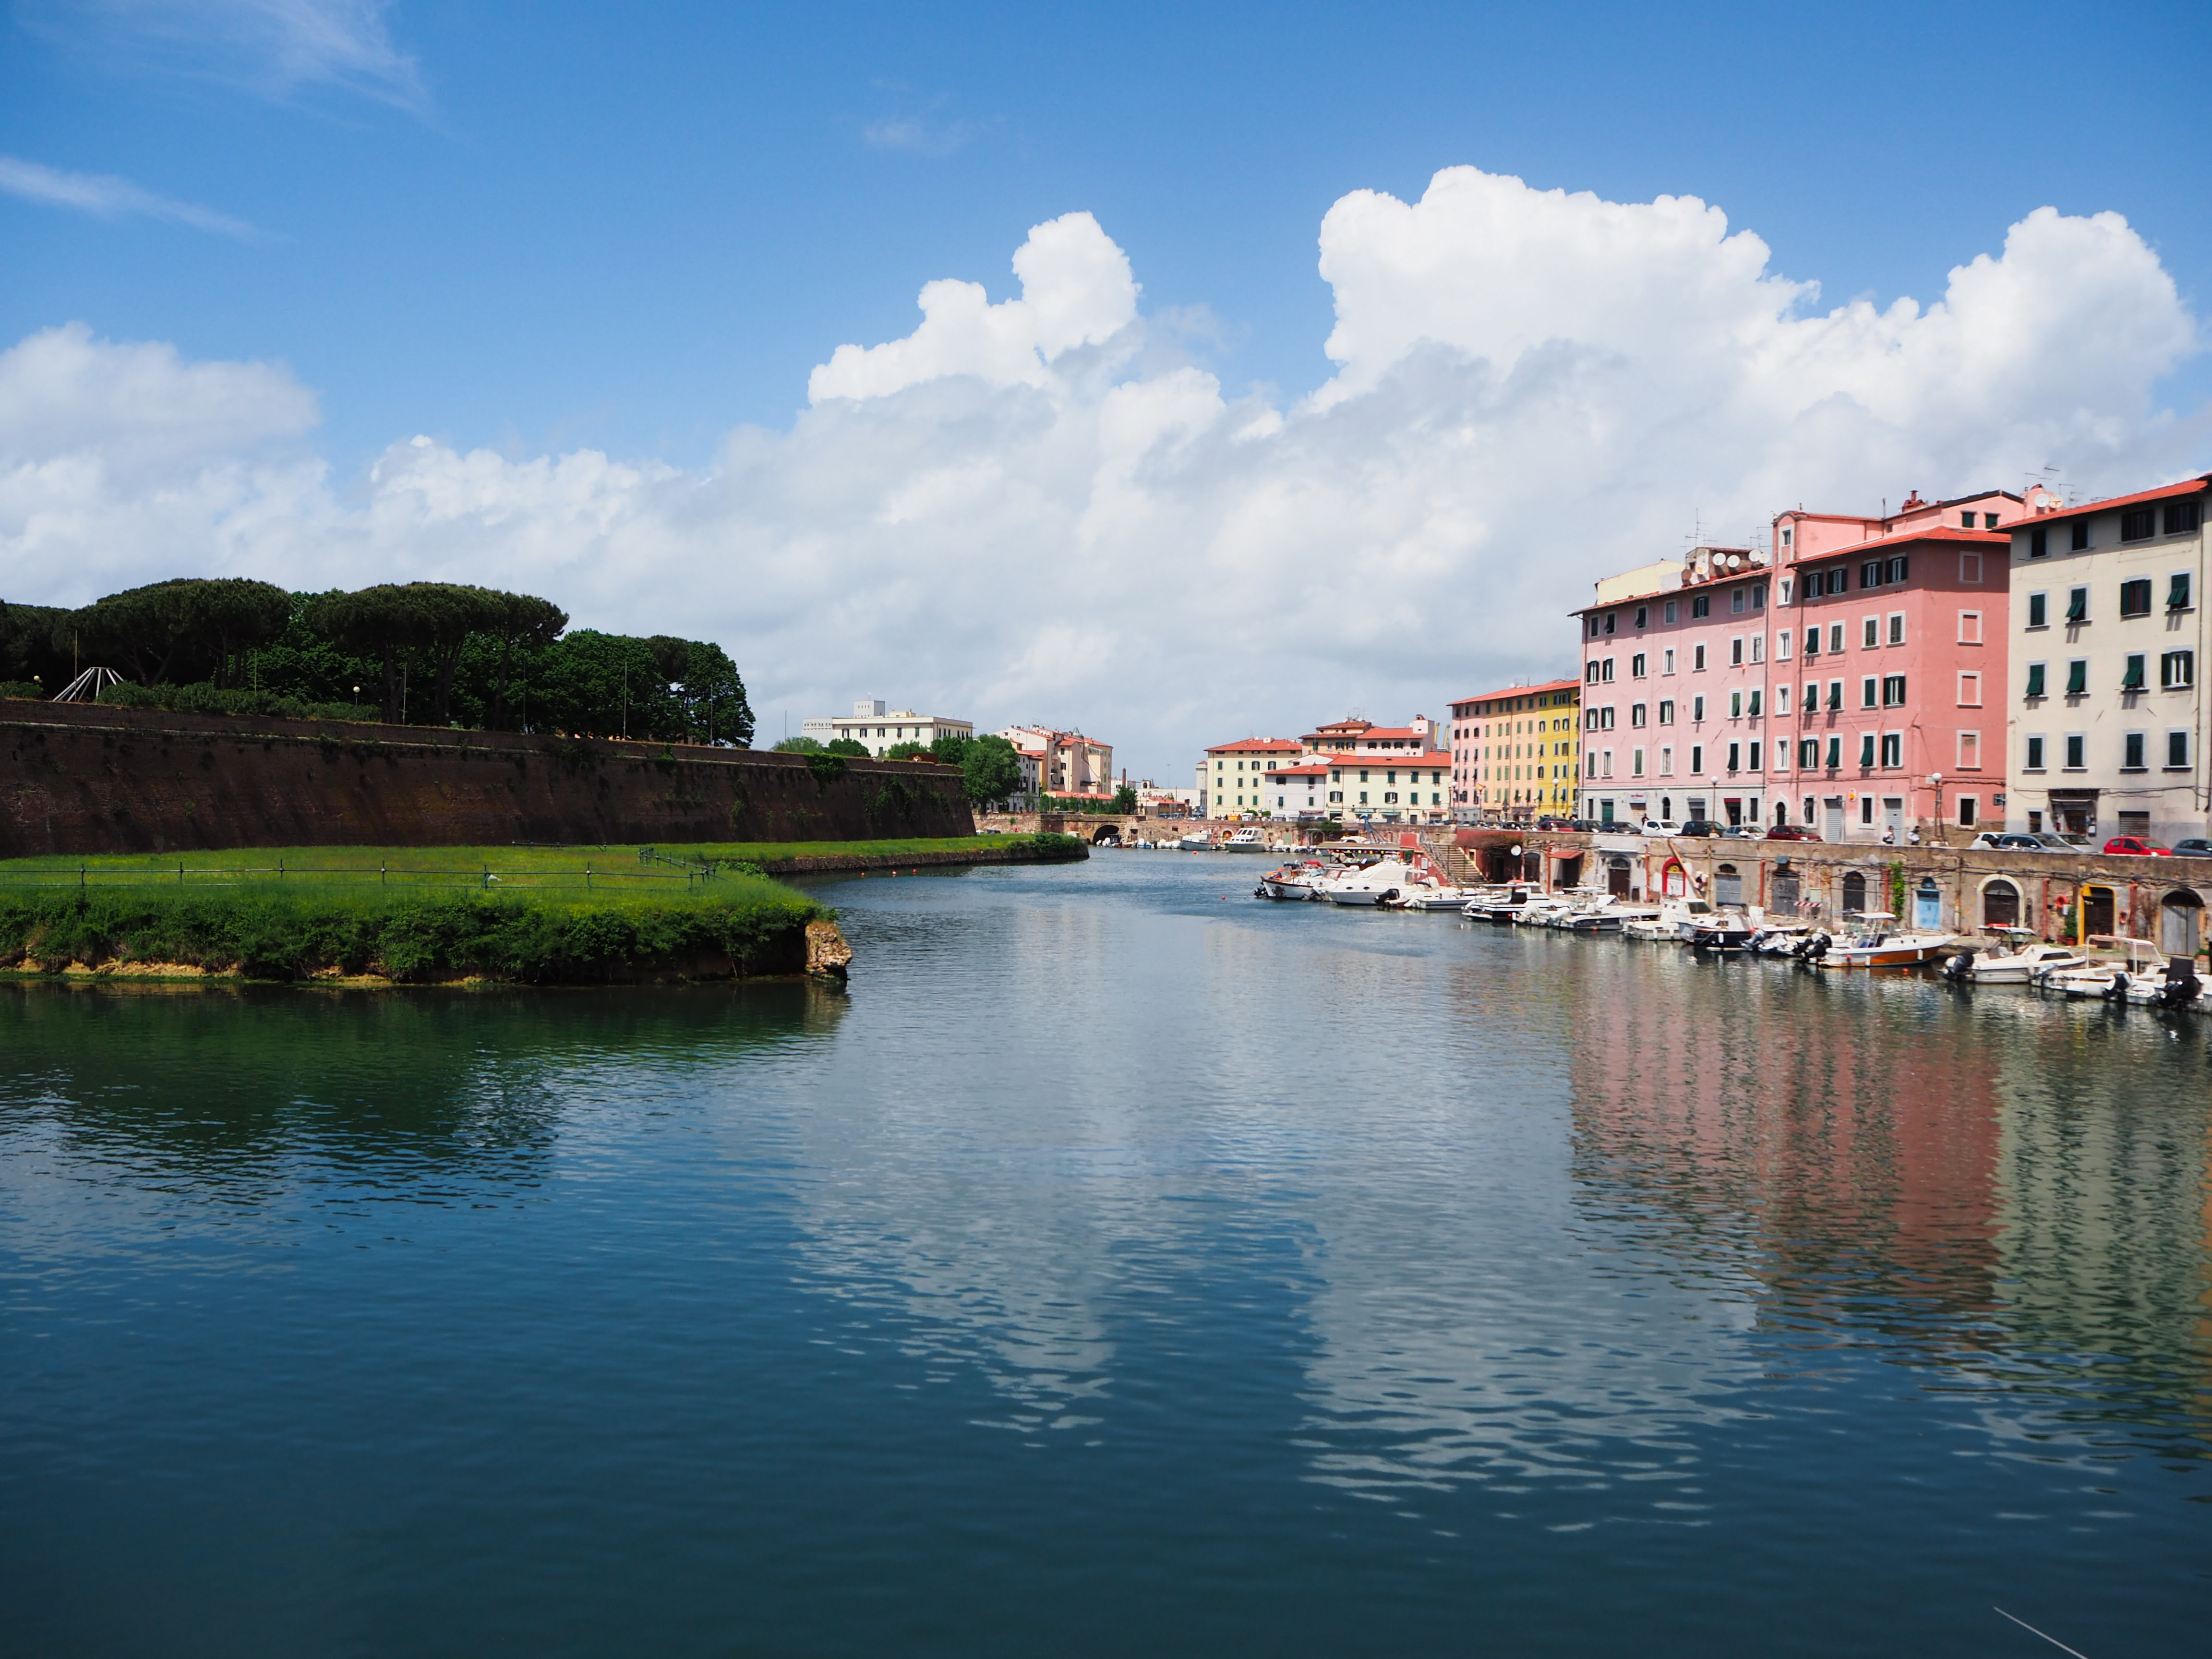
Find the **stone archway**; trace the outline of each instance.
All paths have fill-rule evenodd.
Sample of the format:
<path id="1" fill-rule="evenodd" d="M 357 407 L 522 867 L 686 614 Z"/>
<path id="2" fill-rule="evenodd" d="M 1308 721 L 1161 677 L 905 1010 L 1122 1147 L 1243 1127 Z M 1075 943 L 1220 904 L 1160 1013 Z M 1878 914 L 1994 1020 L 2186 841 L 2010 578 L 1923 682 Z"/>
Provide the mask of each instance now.
<path id="1" fill-rule="evenodd" d="M 2015 927 L 2021 925 L 2021 896 L 2019 887 L 2008 878 L 1996 878 L 1984 884 L 1982 889 L 1982 922 L 1985 927 Z"/>
<path id="2" fill-rule="evenodd" d="M 2202 897 L 2191 889 L 2177 889 L 2165 895 L 2160 908 L 2159 945 L 2170 957 L 2193 957 L 2197 951 L 2203 934 L 2204 905 Z"/>

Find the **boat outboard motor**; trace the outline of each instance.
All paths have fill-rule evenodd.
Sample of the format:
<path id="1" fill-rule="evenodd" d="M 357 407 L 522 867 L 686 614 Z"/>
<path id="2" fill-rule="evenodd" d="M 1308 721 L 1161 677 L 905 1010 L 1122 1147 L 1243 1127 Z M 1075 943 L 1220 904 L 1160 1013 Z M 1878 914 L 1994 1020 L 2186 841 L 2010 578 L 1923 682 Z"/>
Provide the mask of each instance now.
<path id="1" fill-rule="evenodd" d="M 1815 933 L 1803 948 L 1801 954 L 1803 960 L 1816 963 L 1827 954 L 1832 944 L 1831 936 L 1825 931 Z"/>
<path id="2" fill-rule="evenodd" d="M 1400 898 L 1399 889 L 1393 888 L 1385 890 L 1379 897 L 1378 903 L 1384 905 L 1395 905 Z"/>
<path id="3" fill-rule="evenodd" d="M 2200 984 L 2191 960 L 2176 957 L 2169 960 L 2159 994 L 2160 1006 L 2169 1010 L 2186 1008 L 2193 1005 L 2199 996 Z"/>
<path id="4" fill-rule="evenodd" d="M 1254 896 L 1263 899 L 1270 896 L 1266 882 L 1263 880 L 1255 886 Z"/>
<path id="5" fill-rule="evenodd" d="M 2118 1003 L 2125 1003 L 2130 977 L 2123 970 L 2115 972 L 2112 983 L 2102 994 L 2105 1000 Z"/>
<path id="6" fill-rule="evenodd" d="M 1952 982 L 1960 982 L 1970 979 L 1973 958 L 1972 951 L 1962 951 L 1947 958 L 1942 969 L 1942 976 Z"/>

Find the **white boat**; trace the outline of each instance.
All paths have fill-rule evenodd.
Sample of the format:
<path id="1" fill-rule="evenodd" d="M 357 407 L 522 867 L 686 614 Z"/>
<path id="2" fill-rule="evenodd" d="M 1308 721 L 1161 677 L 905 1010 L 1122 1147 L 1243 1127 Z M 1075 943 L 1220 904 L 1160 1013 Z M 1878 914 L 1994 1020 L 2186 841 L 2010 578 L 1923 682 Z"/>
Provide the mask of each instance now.
<path id="1" fill-rule="evenodd" d="M 1712 914 L 1712 906 L 1705 899 L 1677 896 L 1663 900 L 1656 916 L 1624 922 L 1622 931 L 1624 937 L 1654 942 L 1687 943 L 1692 927 L 1698 921 Z"/>
<path id="2" fill-rule="evenodd" d="M 1796 957 L 1812 932 L 1812 925 L 1808 921 L 1794 920 L 1784 921 L 1769 921 L 1755 930 L 1747 946 L 1753 954 L 1773 957 Z"/>
<path id="3" fill-rule="evenodd" d="M 1261 830 L 1255 827 L 1247 827 L 1232 832 L 1219 846 L 1218 850 L 1232 852 L 1265 851 Z"/>
<path id="4" fill-rule="evenodd" d="M 1555 921 L 1571 913 L 1574 907 L 1570 899 L 1562 896 L 1537 894 L 1532 896 L 1511 917 L 1514 925 L 1521 927 L 1550 927 L 1555 925 Z"/>
<path id="5" fill-rule="evenodd" d="M 2044 989 L 2076 1000 L 2094 998 L 2126 1001 L 2136 981 L 2160 978 L 2166 959 L 2166 953 L 2152 940 L 2098 935 L 2091 939 L 2120 953 L 2087 961 L 2080 967 L 2050 972 L 2036 981 Z"/>
<path id="6" fill-rule="evenodd" d="M 1463 914 L 1473 890 L 1439 884 L 1425 884 L 1403 890 L 1392 907 L 1425 913 L 1445 913 Z"/>
<path id="7" fill-rule="evenodd" d="M 1727 952 L 1744 950 L 1749 945 L 1759 927 L 1743 911 L 1729 908 L 1718 908 L 1691 926 L 1689 943 L 1697 950 Z"/>
<path id="8" fill-rule="evenodd" d="M 1321 884 L 1336 868 L 1316 860 L 1285 864 L 1261 878 L 1255 896 L 1280 901 L 1316 901 L 1322 898 Z"/>
<path id="9" fill-rule="evenodd" d="M 1510 923 L 1536 894 L 1535 890 L 1525 884 L 1507 884 L 1473 889 L 1462 913 L 1471 920 L 1484 920 L 1499 925 Z"/>
<path id="10" fill-rule="evenodd" d="M 1998 933 L 2003 948 L 1978 951 L 1970 946 L 1945 959 L 1943 976 L 1956 982 L 1984 985 L 2032 983 L 2052 973 L 2087 966 L 2086 958 L 2069 946 L 2045 942 L 2028 930 L 2004 928 Z"/>
<path id="11" fill-rule="evenodd" d="M 1204 851 L 1212 850 L 1213 843 L 1211 832 L 1203 830 L 1187 833 L 1181 836 L 1176 844 L 1180 850 Z"/>
<path id="12" fill-rule="evenodd" d="M 1396 859 L 1386 858 L 1346 870 L 1322 881 L 1322 896 L 1332 904 L 1372 907 L 1380 904 L 1385 896 L 1395 901 L 1401 892 L 1420 885 L 1422 878 L 1409 866 Z"/>
<path id="13" fill-rule="evenodd" d="M 1858 930 L 1842 942 L 1832 942 L 1815 958 L 1822 968 L 1877 969 L 1909 969 L 1939 959 L 1954 948 L 1958 939 L 1954 934 L 1896 930 L 1896 916 L 1887 912 L 1868 912 L 1857 916 Z"/>

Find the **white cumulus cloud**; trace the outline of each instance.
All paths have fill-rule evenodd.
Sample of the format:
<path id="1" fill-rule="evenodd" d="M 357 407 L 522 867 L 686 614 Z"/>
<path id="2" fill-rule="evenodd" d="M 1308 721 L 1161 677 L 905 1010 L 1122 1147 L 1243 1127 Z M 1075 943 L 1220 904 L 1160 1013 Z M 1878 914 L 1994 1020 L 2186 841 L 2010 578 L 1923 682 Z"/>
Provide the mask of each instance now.
<path id="1" fill-rule="evenodd" d="M 1942 295 L 1821 308 L 1815 284 L 1773 273 L 1763 243 L 1690 198 L 1622 205 L 1455 167 L 1413 204 L 1365 191 L 1336 204 L 1322 226 L 1321 266 L 1336 296 L 1333 379 L 1290 404 L 1231 394 L 1146 315 L 1127 257 L 1087 213 L 1038 225 L 1013 259 L 1022 293 L 994 304 L 974 282 L 932 282 L 912 335 L 830 352 L 787 431 L 740 428 L 698 470 L 584 452 L 518 460 L 417 438 L 395 441 L 367 478 L 330 481 L 311 447 L 314 398 L 276 366 L 185 362 L 164 346 L 104 343 L 80 327 L 36 335 L 0 357 L 0 559 L 9 598 L 61 601 L 190 568 L 258 574 L 301 586 L 424 575 L 501 582 L 545 592 L 594 624 L 718 637 L 746 671 L 764 730 L 872 695 L 994 724 L 1035 718 L 1085 726 L 1144 772 L 1180 781 L 1202 744 L 1255 731 L 1294 733 L 1351 708 L 1395 718 L 1574 659 L 1569 609 L 1597 576 L 1678 551 L 1690 526 L 1740 538 L 1784 505 L 1867 508 L 1881 500 L 2008 485 L 2049 463 L 2089 493 L 2143 484 L 2206 463 L 2204 421 L 2161 405 L 2160 381 L 2197 346 L 2196 322 L 2142 238 L 2118 216 L 2029 212 L 1994 252 L 1965 250 Z"/>

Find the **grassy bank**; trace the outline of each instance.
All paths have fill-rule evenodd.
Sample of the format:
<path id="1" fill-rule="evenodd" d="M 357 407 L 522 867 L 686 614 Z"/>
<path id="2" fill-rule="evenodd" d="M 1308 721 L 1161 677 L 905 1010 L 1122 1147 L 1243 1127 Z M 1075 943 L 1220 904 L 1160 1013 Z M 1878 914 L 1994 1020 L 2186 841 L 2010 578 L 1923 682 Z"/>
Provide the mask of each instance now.
<path id="1" fill-rule="evenodd" d="M 315 848 L 0 861 L 0 972 L 196 970 L 268 979 L 374 976 L 406 983 L 480 978 L 543 984 L 797 972 L 806 964 L 806 925 L 830 915 L 807 897 L 762 876 L 725 871 L 712 877 L 637 858 L 635 849 L 436 848 Z"/>
<path id="2" fill-rule="evenodd" d="M 680 860 L 708 862 L 725 868 L 733 865 L 750 865 L 770 874 L 800 873 L 811 869 L 898 867 L 902 864 L 1076 860 L 1089 857 L 1088 843 L 1073 836 L 1044 834 L 874 841 L 757 843 L 702 843 L 657 848 L 655 853 Z"/>

